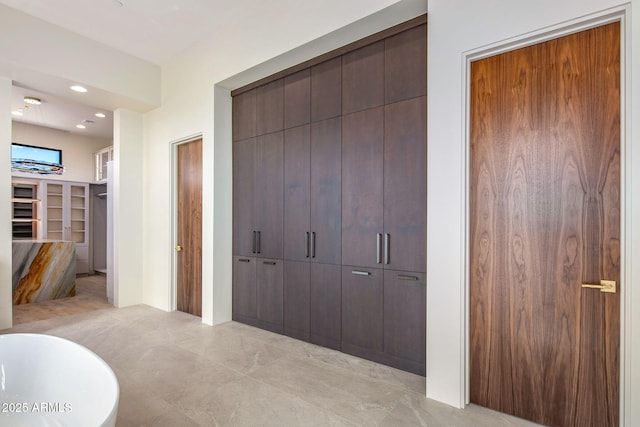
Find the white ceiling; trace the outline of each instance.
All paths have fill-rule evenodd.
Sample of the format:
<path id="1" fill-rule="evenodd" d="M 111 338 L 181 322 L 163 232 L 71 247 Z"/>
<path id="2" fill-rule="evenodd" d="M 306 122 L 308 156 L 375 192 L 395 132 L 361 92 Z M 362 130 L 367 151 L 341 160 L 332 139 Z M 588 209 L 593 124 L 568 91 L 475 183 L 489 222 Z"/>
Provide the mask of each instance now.
<path id="1" fill-rule="evenodd" d="M 209 0 L 104 0 L 0 0 L 0 4 L 10 7 L 104 44 L 157 65 L 163 64 L 198 41 L 215 32 L 216 26 L 223 21 L 227 23 L 242 19 L 243 14 L 255 9 L 255 5 L 261 3 L 254 0 L 234 0 L 221 5 L 219 1 Z M 29 108 L 22 117 L 13 116 L 12 120 L 54 128 L 95 137 L 112 138 L 112 113 L 106 110 L 107 118 L 99 119 L 94 116 L 97 110 L 93 107 L 76 103 L 71 97 L 65 98 L 47 93 L 45 87 L 26 87 L 18 82 L 14 82 L 12 109 L 24 108 L 23 96 L 36 96 L 44 101 L 42 105 Z M 77 129 L 76 125 L 87 119 L 97 121 L 83 130 Z"/>

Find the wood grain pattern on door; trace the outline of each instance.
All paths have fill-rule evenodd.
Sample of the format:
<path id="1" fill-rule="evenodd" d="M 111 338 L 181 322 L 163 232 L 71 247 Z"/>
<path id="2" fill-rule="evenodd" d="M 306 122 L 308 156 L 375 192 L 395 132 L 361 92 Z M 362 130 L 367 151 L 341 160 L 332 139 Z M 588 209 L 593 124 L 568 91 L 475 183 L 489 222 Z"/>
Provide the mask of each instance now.
<path id="1" fill-rule="evenodd" d="M 617 426 L 619 422 L 619 295 L 581 288 L 581 283 L 599 283 L 600 279 L 620 280 L 620 24 L 612 23 L 471 63 L 470 294 L 470 398 L 475 403 L 551 426 Z"/>
<path id="2" fill-rule="evenodd" d="M 202 316 L 202 139 L 178 145 L 177 154 L 177 243 L 181 248 L 177 253 L 177 309 L 197 316 Z"/>

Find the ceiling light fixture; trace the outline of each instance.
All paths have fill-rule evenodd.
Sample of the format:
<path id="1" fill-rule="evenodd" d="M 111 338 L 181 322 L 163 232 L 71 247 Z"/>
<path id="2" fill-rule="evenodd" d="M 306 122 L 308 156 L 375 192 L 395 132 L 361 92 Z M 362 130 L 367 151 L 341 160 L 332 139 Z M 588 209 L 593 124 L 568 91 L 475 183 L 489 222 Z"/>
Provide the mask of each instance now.
<path id="1" fill-rule="evenodd" d="M 75 126 L 77 127 L 75 128 L 81 129 L 85 129 L 86 127 L 85 125 L 79 124 Z"/>
<path id="2" fill-rule="evenodd" d="M 42 103 L 41 99 L 30 96 L 25 96 L 23 99 L 23 100 L 26 104 L 35 105 L 39 105 Z"/>
<path id="3" fill-rule="evenodd" d="M 96 113 L 95 116 L 100 118 L 104 118 L 107 116 L 103 113 Z"/>
<path id="4" fill-rule="evenodd" d="M 76 92 L 82 93 L 86 93 L 87 91 L 88 90 L 84 87 L 79 85 L 73 85 L 75 86 L 71 86 L 70 89 Z"/>
<path id="5" fill-rule="evenodd" d="M 24 114 L 22 109 L 17 109 L 12 111 L 12 115 L 17 116 L 23 116 L 23 114 Z"/>

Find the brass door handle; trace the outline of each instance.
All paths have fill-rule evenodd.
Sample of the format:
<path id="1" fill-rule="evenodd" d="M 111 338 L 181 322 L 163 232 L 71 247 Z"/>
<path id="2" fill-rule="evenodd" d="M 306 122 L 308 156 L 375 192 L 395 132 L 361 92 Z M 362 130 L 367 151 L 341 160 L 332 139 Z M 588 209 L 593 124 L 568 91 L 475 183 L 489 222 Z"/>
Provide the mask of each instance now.
<path id="1" fill-rule="evenodd" d="M 175 247 L 176 252 L 177 251 L 178 252 L 182 251 L 182 246 L 178 245 Z"/>
<path id="2" fill-rule="evenodd" d="M 600 289 L 601 292 L 612 293 L 616 293 L 616 282 L 614 281 L 606 280 L 602 280 L 601 279 L 600 284 L 587 284 L 583 283 L 581 287 L 586 288 Z"/>

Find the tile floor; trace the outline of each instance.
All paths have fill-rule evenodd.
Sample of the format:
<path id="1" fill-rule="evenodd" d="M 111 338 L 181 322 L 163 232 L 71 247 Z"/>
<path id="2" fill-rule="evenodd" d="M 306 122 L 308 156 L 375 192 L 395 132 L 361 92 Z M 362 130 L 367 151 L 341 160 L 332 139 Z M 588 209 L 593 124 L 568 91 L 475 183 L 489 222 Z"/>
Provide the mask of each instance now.
<path id="1" fill-rule="evenodd" d="M 199 318 L 180 312 L 168 313 L 143 305 L 121 309 L 108 308 L 19 324 L 0 333 L 31 332 L 51 334 L 73 340 L 93 350 L 109 364 L 117 375 L 121 390 L 117 426 L 186 426 L 456 426 L 483 427 L 514 426 L 536 426 L 531 423 L 473 405 L 461 411 L 424 398 L 425 378 L 234 322 L 212 327 L 203 325 Z"/>

